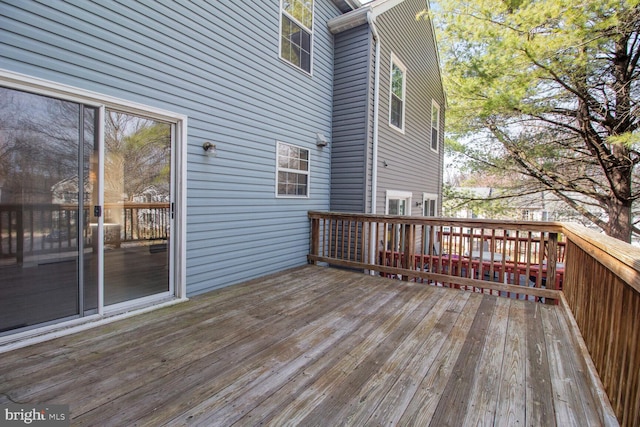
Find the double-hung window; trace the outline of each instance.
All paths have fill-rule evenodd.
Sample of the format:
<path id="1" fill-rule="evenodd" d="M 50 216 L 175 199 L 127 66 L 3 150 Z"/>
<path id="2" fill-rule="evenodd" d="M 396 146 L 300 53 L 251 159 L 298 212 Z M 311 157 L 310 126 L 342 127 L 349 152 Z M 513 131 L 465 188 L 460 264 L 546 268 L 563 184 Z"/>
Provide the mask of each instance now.
<path id="1" fill-rule="evenodd" d="M 309 197 L 309 176 L 310 172 L 309 161 L 309 150 L 279 142 L 277 145 L 277 196 L 282 197 Z"/>
<path id="2" fill-rule="evenodd" d="M 280 57 L 284 60 L 299 68 L 307 73 L 311 74 L 311 54 L 312 50 L 314 3 L 313 0 L 281 0 L 281 26 Z"/>
<path id="3" fill-rule="evenodd" d="M 428 216 L 430 217 L 437 216 L 437 195 L 435 194 L 423 193 L 423 216 Z"/>
<path id="4" fill-rule="evenodd" d="M 426 225 L 424 229 L 422 238 L 424 243 L 423 250 L 425 254 L 434 255 L 439 255 L 439 244 L 435 235 L 436 230 L 438 230 L 437 225 L 434 230 L 432 225 Z M 437 194 L 427 193 L 423 193 L 422 203 L 423 209 L 423 216 L 428 217 L 432 217 L 437 216 L 437 201 L 438 197 Z M 428 244 L 433 241 L 432 245 Z"/>
<path id="5" fill-rule="evenodd" d="M 406 68 L 393 53 L 391 57 L 390 98 L 390 118 L 389 116 L 390 125 L 404 132 L 406 93 Z"/>
<path id="6" fill-rule="evenodd" d="M 411 206 L 412 194 L 411 192 L 387 190 L 386 195 L 386 206 L 385 213 L 388 215 L 394 215 L 411 216 Z M 388 224 L 385 234 L 386 247 L 388 250 L 399 251 L 404 245 L 404 225 L 400 224 Z"/>
<path id="7" fill-rule="evenodd" d="M 438 151 L 439 143 L 439 135 L 440 113 L 440 108 L 438 104 L 434 101 L 432 101 L 431 127 L 431 147 L 433 151 Z"/>

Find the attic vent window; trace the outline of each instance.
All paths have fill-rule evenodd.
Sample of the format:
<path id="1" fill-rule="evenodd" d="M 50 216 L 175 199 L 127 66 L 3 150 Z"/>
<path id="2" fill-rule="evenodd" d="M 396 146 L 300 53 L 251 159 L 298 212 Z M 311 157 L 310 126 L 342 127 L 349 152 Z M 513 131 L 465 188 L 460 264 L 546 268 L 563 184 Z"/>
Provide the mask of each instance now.
<path id="1" fill-rule="evenodd" d="M 431 129 L 432 130 L 431 135 L 431 147 L 433 151 L 438 151 L 439 145 L 439 138 L 440 108 L 438 104 L 434 101 L 432 101 Z"/>
<path id="2" fill-rule="evenodd" d="M 311 50 L 313 34 L 313 15 L 314 7 L 313 0 L 281 0 L 281 26 L 280 57 L 293 65 L 310 74 L 311 72 Z"/>

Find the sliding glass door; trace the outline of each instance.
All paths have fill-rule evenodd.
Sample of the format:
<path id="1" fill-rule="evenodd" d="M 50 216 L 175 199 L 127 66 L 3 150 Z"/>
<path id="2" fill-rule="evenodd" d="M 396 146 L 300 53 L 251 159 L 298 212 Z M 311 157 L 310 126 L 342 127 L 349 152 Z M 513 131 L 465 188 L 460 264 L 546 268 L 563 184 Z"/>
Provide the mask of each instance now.
<path id="1" fill-rule="evenodd" d="M 176 125 L 101 107 L 0 87 L 0 336 L 97 313 L 109 307 L 130 303 L 135 300 L 172 295 L 170 239 L 173 219 L 172 204 L 172 151 Z"/>
<path id="2" fill-rule="evenodd" d="M 104 220 L 104 298 L 106 306 L 170 291 L 169 273 L 171 206 L 171 157 L 172 125 L 134 115 L 108 110 L 105 117 L 104 198 L 105 215 Z"/>
<path id="3" fill-rule="evenodd" d="M 95 159 L 97 146 L 97 110 L 80 104 L 4 88 L 0 88 L 0 334 L 13 330 L 52 322 L 96 312 L 98 305 L 97 257 L 90 247 L 89 207 L 94 203 L 97 173 Z"/>

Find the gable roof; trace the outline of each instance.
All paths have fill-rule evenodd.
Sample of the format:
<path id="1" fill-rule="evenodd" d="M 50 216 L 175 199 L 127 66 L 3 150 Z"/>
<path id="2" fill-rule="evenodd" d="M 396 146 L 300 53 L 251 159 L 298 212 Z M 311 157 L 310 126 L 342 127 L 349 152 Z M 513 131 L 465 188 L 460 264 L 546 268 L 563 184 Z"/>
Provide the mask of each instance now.
<path id="1" fill-rule="evenodd" d="M 349 12 L 329 20 L 327 24 L 329 29 L 332 34 L 337 34 L 347 30 L 367 23 L 374 27 L 376 17 L 385 12 L 402 3 L 405 0 L 375 0 L 369 3 Z M 444 90 L 444 85 L 440 66 L 441 62 L 437 39 L 433 23 L 429 17 L 430 25 L 435 47 L 435 51 L 438 67 L 438 72 L 440 76 L 440 82 Z M 431 5 L 429 0 L 425 0 L 425 5 L 428 10 L 431 10 Z M 445 91 L 445 105 L 448 105 L 447 97 Z M 359 3 L 359 0 L 348 0 L 355 1 Z"/>

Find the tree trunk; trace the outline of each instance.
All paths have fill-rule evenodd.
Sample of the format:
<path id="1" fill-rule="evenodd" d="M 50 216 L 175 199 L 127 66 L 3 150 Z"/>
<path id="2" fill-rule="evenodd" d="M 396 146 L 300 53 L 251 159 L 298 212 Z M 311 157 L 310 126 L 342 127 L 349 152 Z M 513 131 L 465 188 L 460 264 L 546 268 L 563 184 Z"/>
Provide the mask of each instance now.
<path id="1" fill-rule="evenodd" d="M 625 200 L 622 200 L 612 195 L 608 204 L 608 222 L 605 231 L 607 235 L 629 243 L 631 242 L 633 218 L 631 198 L 630 197 Z M 628 189 L 629 195 L 631 190 L 631 180 L 629 176 L 626 185 L 620 185 L 620 190 Z"/>
<path id="2" fill-rule="evenodd" d="M 605 230 L 608 235 L 623 241 L 630 243 L 633 229 L 632 194 L 633 168 L 633 164 L 630 160 L 630 153 L 628 148 L 622 145 L 614 145 L 613 144 L 611 151 L 616 160 L 615 167 L 607 171 L 611 184 L 611 189 L 610 198 L 608 204 L 608 230 Z"/>

